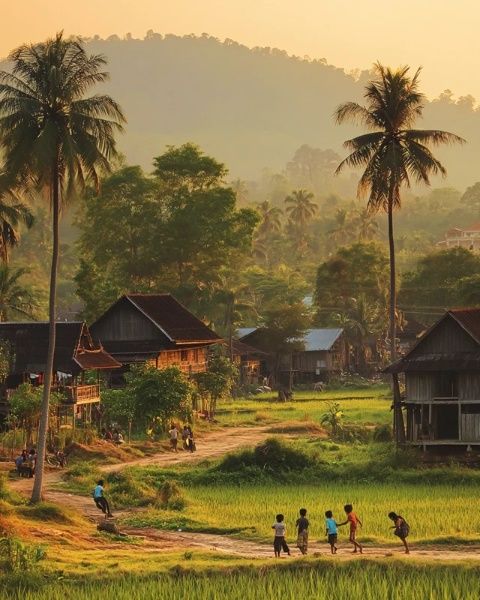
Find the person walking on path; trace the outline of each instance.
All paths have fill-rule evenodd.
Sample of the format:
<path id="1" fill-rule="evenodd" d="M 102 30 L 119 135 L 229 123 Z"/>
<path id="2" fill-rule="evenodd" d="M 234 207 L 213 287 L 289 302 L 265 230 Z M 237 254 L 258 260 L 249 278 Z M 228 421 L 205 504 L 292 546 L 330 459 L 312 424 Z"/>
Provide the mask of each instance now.
<path id="1" fill-rule="evenodd" d="M 344 522 L 337 525 L 341 526 L 349 524 L 350 530 L 349 541 L 353 544 L 354 548 L 353 553 L 357 553 L 358 550 L 362 555 L 363 551 L 363 548 L 361 544 L 356 541 L 356 537 L 358 526 L 362 527 L 362 523 L 356 514 L 353 510 L 353 506 L 350 504 L 343 506 L 348 519 Z"/>
<path id="2" fill-rule="evenodd" d="M 334 518 L 333 519 L 333 514 L 331 510 L 325 511 L 326 523 L 326 535 L 329 537 L 327 538 L 331 549 L 331 554 L 337 554 L 337 548 L 336 546 L 338 533 L 337 524 Z"/>
<path id="3" fill-rule="evenodd" d="M 110 510 L 109 504 L 107 500 L 104 495 L 104 480 L 99 480 L 96 486 L 93 491 L 93 498 L 96 506 L 105 514 L 105 518 L 112 517 L 113 516 Z"/>
<path id="4" fill-rule="evenodd" d="M 298 534 L 297 537 L 297 546 L 300 550 L 303 555 L 306 555 L 308 551 L 308 532 L 309 522 L 307 518 L 306 519 L 307 511 L 304 507 L 299 512 L 300 516 L 296 522 L 296 526 Z"/>
<path id="5" fill-rule="evenodd" d="M 394 528 L 394 535 L 398 537 L 402 542 L 405 549 L 405 553 L 409 554 L 410 552 L 409 548 L 406 537 L 407 538 L 409 534 L 410 528 L 407 522 L 402 516 L 398 515 L 394 512 L 389 512 L 388 516 L 394 523 L 393 530 Z"/>
<path id="6" fill-rule="evenodd" d="M 170 439 L 170 444 L 173 452 L 177 453 L 178 435 L 178 430 L 175 424 L 173 422 L 169 431 Z"/>
<path id="7" fill-rule="evenodd" d="M 286 533 L 286 526 L 284 522 L 284 514 L 276 514 L 276 520 L 272 526 L 275 531 L 274 537 L 274 541 L 273 545 L 274 547 L 275 557 L 280 557 L 281 552 L 282 550 L 290 556 L 290 550 L 287 544 L 285 539 Z"/>

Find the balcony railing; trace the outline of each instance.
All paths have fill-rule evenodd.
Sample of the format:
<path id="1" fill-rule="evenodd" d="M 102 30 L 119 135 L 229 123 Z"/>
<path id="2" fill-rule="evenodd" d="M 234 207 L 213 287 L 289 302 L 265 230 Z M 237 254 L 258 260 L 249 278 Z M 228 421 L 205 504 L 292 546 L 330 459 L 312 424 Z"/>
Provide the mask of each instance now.
<path id="1" fill-rule="evenodd" d="M 65 394 L 66 398 L 65 404 L 86 404 L 100 401 L 100 386 L 96 384 L 94 385 L 59 386 L 52 388 L 55 391 Z"/>

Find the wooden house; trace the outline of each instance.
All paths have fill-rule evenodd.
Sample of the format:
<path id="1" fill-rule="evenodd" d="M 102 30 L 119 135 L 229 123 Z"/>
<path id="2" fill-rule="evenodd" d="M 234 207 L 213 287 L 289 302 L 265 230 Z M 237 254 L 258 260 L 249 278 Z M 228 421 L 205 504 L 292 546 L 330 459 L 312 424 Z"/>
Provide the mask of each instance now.
<path id="1" fill-rule="evenodd" d="M 98 372 L 120 368 L 120 364 L 99 345 L 94 343 L 86 324 L 82 322 L 58 322 L 56 326 L 56 341 L 52 390 L 63 393 L 65 400 L 61 408 L 66 409 L 73 408 L 73 416 L 89 421 L 92 417 L 92 408 L 100 402 L 100 387 L 98 379 Z M 4 385 L 0 412 L 4 417 L 8 412 L 8 400 L 13 390 L 23 383 L 29 382 L 33 385 L 42 385 L 44 379 L 48 347 L 49 329 L 49 322 L 0 322 L 0 339 L 4 344 L 10 356 L 10 369 Z M 97 371 L 97 381 L 92 384 L 85 381 L 85 371 Z M 62 410 L 64 414 L 71 411 Z"/>
<path id="2" fill-rule="evenodd" d="M 267 370 L 266 366 L 269 354 L 237 340 L 232 340 L 232 350 L 233 360 L 239 370 L 239 385 L 258 385 L 262 384 L 267 376 Z"/>
<path id="3" fill-rule="evenodd" d="M 212 345 L 223 340 L 196 317 L 170 294 L 126 294 L 115 302 L 90 328 L 94 339 L 99 340 L 103 346 L 123 367 L 120 373 L 124 373 L 132 364 L 149 363 L 159 369 L 171 366 L 176 366 L 189 375 L 206 370 L 208 349 Z M 116 376 L 112 381 L 113 385 L 122 383 Z"/>
<path id="4" fill-rule="evenodd" d="M 329 380 L 331 376 L 344 370 L 348 367 L 349 352 L 343 329 L 339 328 L 324 328 L 307 330 L 303 338 L 302 349 L 279 357 L 278 375 L 280 380 L 278 383 L 289 384 L 289 379 L 293 383 L 311 383 Z M 240 341 L 262 350 L 266 350 L 265 342 L 266 330 L 262 328 L 257 329 L 239 330 Z M 273 374 L 275 357 L 269 360 L 269 370 L 271 375 Z"/>
<path id="5" fill-rule="evenodd" d="M 405 398 L 403 403 L 406 414 L 406 440 L 408 444 L 422 446 L 467 446 L 480 445 L 480 309 L 453 309 L 446 312 L 442 318 L 423 334 L 413 347 L 399 360 L 389 366 L 384 372 L 405 374 Z"/>

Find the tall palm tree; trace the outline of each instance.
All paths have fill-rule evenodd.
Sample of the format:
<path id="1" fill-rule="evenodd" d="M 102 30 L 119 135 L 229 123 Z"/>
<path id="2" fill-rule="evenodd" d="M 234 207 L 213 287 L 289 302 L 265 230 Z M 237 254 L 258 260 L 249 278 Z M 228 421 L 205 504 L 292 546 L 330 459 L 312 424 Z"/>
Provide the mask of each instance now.
<path id="1" fill-rule="evenodd" d="M 365 86 L 365 106 L 352 102 L 341 104 L 336 111 L 336 120 L 339 124 L 349 120 L 363 124 L 370 132 L 346 141 L 343 145 L 352 152 L 338 165 L 336 173 L 340 172 L 347 166 L 364 168 L 358 187 L 358 196 L 368 195 L 368 206 L 375 211 L 382 209 L 387 212 L 390 265 L 390 300 L 389 313 L 390 325 L 389 332 L 391 361 L 396 357 L 396 279 L 393 210 L 401 205 L 401 186 L 409 187 L 412 181 L 429 185 L 431 175 L 446 174 L 444 166 L 432 154 L 430 146 L 465 141 L 453 134 L 437 130 L 420 130 L 412 128 L 417 118 L 422 116 L 425 98 L 419 90 L 419 80 L 420 68 L 411 78 L 408 66 L 394 70 L 376 63 L 375 68 L 375 78 Z"/>
<path id="2" fill-rule="evenodd" d="M 379 225 L 372 210 L 368 207 L 363 208 L 358 210 L 354 219 L 354 223 L 357 228 L 358 241 L 370 241 L 378 235 Z"/>
<path id="3" fill-rule="evenodd" d="M 281 231 L 282 224 L 281 223 L 282 210 L 280 208 L 272 206 L 268 200 L 266 200 L 258 204 L 257 208 L 261 218 L 257 230 L 258 235 L 263 237 L 272 233 L 277 233 Z"/>
<path id="4" fill-rule="evenodd" d="M 21 280 L 29 271 L 23 268 L 13 268 L 6 264 L 0 264 L 0 321 L 5 321 L 10 319 L 14 316 L 26 317 L 30 319 L 34 319 L 34 314 L 37 304 L 30 290 L 24 286 Z"/>
<path id="5" fill-rule="evenodd" d="M 289 216 L 290 220 L 301 229 L 304 229 L 307 224 L 318 211 L 318 205 L 312 201 L 314 194 L 304 189 L 294 191 L 285 198 L 286 212 Z"/>
<path id="6" fill-rule="evenodd" d="M 396 275 L 393 210 L 401 205 L 401 186 L 409 187 L 412 179 L 417 183 L 430 184 L 430 176 L 438 174 L 446 175 L 445 167 L 432 154 L 430 146 L 465 141 L 453 134 L 437 130 L 420 130 L 412 128 L 417 118 L 422 117 L 424 96 L 419 90 L 419 70 L 410 78 L 408 66 L 394 70 L 377 63 L 375 67 L 375 78 L 367 84 L 364 95 L 366 102 L 365 106 L 350 101 L 338 107 L 336 114 L 337 124 L 349 120 L 363 124 L 370 132 L 346 141 L 343 145 L 352 152 L 338 165 L 337 174 L 346 166 L 364 168 L 358 187 L 358 196 L 368 194 L 368 206 L 375 211 L 382 209 L 387 211 L 390 267 L 389 328 L 390 360 L 396 359 Z M 405 434 L 398 381 L 398 376 L 393 374 L 394 407 L 394 425 L 398 443 L 403 443 Z"/>
<path id="7" fill-rule="evenodd" d="M 53 244 L 50 281 L 49 312 L 49 339 L 38 441 L 38 460 L 32 496 L 32 502 L 41 501 L 51 385 L 55 344 L 56 292 L 59 246 L 59 221 L 61 204 L 88 181 L 98 186 L 99 175 L 110 168 L 110 162 L 116 155 L 114 134 L 122 129 L 123 115 L 121 109 L 113 99 L 105 95 L 86 96 L 87 90 L 107 79 L 108 75 L 103 69 L 106 61 L 103 56 L 87 54 L 80 39 L 65 39 L 60 32 L 55 38 L 33 45 L 22 45 L 10 54 L 11 72 L 0 71 L 0 141 L 6 173 L 15 180 L 26 182 L 31 188 L 48 190 L 52 213 Z"/>

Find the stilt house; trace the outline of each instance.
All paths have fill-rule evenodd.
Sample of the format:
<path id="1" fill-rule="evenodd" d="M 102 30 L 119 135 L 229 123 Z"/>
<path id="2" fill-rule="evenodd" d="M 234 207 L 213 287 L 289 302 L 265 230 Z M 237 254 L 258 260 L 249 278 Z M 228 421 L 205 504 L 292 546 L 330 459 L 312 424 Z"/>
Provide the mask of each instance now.
<path id="1" fill-rule="evenodd" d="M 92 417 L 92 411 L 100 401 L 100 387 L 98 379 L 99 371 L 116 369 L 120 367 L 119 363 L 103 349 L 101 345 L 94 343 L 86 324 L 82 322 L 58 322 L 56 326 L 56 346 L 54 360 L 52 390 L 63 394 L 65 401 L 59 409 L 64 415 L 69 414 L 75 418 L 89 421 Z M 10 357 L 10 370 L 3 387 L 2 401 L 0 405 L 0 414 L 4 416 L 8 413 L 8 400 L 13 390 L 23 383 L 29 382 L 33 385 L 42 385 L 44 380 L 48 347 L 49 329 L 49 322 L 0 322 L 0 338 Z M 88 370 L 97 372 L 97 380 L 94 384 L 85 382 L 85 374 Z"/>
<path id="2" fill-rule="evenodd" d="M 129 294 L 123 296 L 110 307 L 90 328 L 94 340 L 99 340 L 104 348 L 123 366 L 120 373 L 126 372 L 131 364 L 148 363 L 159 369 L 171 366 L 176 366 L 189 375 L 206 370 L 208 349 L 211 345 L 224 341 L 170 294 Z M 112 381 L 113 385 L 122 383 L 118 381 Z"/>
<path id="3" fill-rule="evenodd" d="M 406 439 L 409 444 L 421 446 L 480 446 L 480 309 L 453 309 L 446 312 L 444 316 L 420 337 L 418 341 L 405 356 L 388 367 L 384 372 L 395 373 L 403 373 L 405 377 L 405 389 L 404 410 L 406 414 Z"/>

